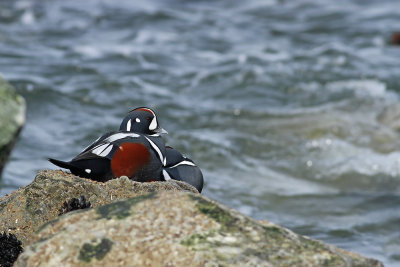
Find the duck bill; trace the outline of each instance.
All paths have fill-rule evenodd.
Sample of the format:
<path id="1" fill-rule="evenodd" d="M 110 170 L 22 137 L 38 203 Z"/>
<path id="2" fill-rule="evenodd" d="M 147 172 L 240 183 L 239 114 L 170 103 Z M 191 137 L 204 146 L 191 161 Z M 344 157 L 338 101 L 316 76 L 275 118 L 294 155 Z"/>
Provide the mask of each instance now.
<path id="1" fill-rule="evenodd" d="M 166 129 L 160 128 L 159 129 L 158 128 L 156 132 L 160 134 L 167 134 L 169 133 L 165 130 Z"/>

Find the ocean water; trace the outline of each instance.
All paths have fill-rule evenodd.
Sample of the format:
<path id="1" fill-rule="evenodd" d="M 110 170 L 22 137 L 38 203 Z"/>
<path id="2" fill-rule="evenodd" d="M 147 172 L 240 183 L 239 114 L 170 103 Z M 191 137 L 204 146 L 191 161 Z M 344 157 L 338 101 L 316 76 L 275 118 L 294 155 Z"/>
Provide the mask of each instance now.
<path id="1" fill-rule="evenodd" d="M 204 194 L 256 219 L 266 219 L 289 228 L 294 231 L 382 261 L 387 266 L 400 266 L 400 146 L 398 101 L 400 89 L 399 68 L 400 48 L 390 44 L 391 32 L 400 31 L 400 1 L 344 0 L 333 1 L 321 0 L 180 1 L 176 0 L 162 1 L 59 1 L 0 0 L 0 73 L 14 85 L 27 101 L 27 123 L 0 179 L 0 195 L 5 194 L 30 183 L 39 169 L 58 169 L 47 161 L 47 157 L 69 160 L 103 132 L 117 129 L 124 115 L 135 106 L 150 106 L 157 111 L 160 123 L 168 132 L 167 143 L 185 153 L 201 167 L 206 181 Z"/>

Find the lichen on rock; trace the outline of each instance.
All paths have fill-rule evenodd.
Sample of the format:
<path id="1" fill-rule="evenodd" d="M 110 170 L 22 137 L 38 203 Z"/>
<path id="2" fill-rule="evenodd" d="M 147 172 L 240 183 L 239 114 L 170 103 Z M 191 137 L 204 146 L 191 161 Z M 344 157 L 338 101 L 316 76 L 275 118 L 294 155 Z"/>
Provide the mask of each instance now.
<path id="1" fill-rule="evenodd" d="M 146 200 L 155 197 L 155 192 L 148 194 L 129 199 L 126 201 L 121 201 L 115 202 L 109 205 L 100 206 L 97 210 L 98 218 L 98 219 L 102 219 L 104 218 L 109 220 L 114 218 L 115 219 L 123 219 L 131 215 L 131 211 L 130 207 L 136 205 L 136 204 Z"/>
<path id="2" fill-rule="evenodd" d="M 55 221 L 45 225 L 32 236 L 23 254 L 18 259 L 15 266 L 48 266 L 47 259 L 51 258 L 51 265 L 56 266 L 64 265 L 75 266 L 127 266 L 133 263 L 137 266 L 336 266 L 382 266 L 380 262 L 296 234 L 287 229 L 268 222 L 260 223 L 201 195 L 180 191 L 161 191 L 156 193 L 151 193 L 116 202 L 92 209 L 73 212 L 63 215 Z"/>
<path id="3" fill-rule="evenodd" d="M 127 199 L 136 196 L 140 196 L 147 193 L 162 191 L 180 191 L 187 190 L 193 192 L 198 192 L 195 188 L 185 183 L 177 181 L 142 183 L 130 180 L 126 177 L 121 177 L 104 183 L 78 177 L 62 171 L 40 171 L 33 182 L 29 185 L 20 189 L 5 197 L 0 199 L 0 232 L 14 233 L 23 244 L 28 240 L 32 233 L 45 223 L 50 221 L 58 217 L 65 201 L 85 195 L 86 199 L 90 202 L 93 207 L 101 206 L 119 200 Z"/>
<path id="4" fill-rule="evenodd" d="M 102 260 L 111 249 L 113 242 L 106 238 L 102 238 L 97 244 L 88 243 L 84 243 L 79 251 L 79 255 L 78 259 L 83 261 L 85 262 L 89 262 L 94 258 L 98 260 Z"/>

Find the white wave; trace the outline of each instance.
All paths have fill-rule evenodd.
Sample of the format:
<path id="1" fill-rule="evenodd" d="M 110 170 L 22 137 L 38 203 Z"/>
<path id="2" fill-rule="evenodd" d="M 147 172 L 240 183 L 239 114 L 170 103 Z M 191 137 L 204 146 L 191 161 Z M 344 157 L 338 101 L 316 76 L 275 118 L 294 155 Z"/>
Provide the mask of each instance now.
<path id="1" fill-rule="evenodd" d="M 382 81 L 371 79 L 363 79 L 361 80 L 348 80 L 331 82 L 326 85 L 326 88 L 331 91 L 335 92 L 347 90 L 353 90 L 357 96 L 363 97 L 368 96 L 377 97 L 381 97 L 385 96 L 386 92 L 386 84 Z"/>
<path id="2" fill-rule="evenodd" d="M 73 50 L 77 53 L 90 58 L 98 58 L 102 56 L 103 54 L 99 47 L 96 47 L 92 45 L 80 45 L 73 48 Z"/>
<path id="3" fill-rule="evenodd" d="M 21 22 L 26 25 L 31 25 L 35 23 L 36 21 L 36 19 L 34 13 L 33 14 L 32 10 L 29 9 L 25 11 L 21 17 Z"/>

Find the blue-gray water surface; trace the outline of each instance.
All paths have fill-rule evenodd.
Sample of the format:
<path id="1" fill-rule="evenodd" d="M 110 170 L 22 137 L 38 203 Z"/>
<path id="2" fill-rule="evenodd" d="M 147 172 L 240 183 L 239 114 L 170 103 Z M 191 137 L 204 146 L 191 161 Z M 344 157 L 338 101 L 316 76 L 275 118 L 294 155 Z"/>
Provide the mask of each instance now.
<path id="1" fill-rule="evenodd" d="M 400 266 L 400 142 L 396 114 L 385 120 L 385 114 L 398 103 L 400 88 L 399 70 L 400 47 L 389 45 L 390 33 L 400 30 L 400 1 L 344 0 L 331 1 L 325 0 L 177 1 L 118 1 L 0 0 L 0 73 L 14 85 L 27 101 L 27 123 L 4 171 L 0 185 L 1 196 L 30 183 L 39 169 L 58 169 L 47 161 L 47 157 L 70 159 L 101 134 L 117 128 L 126 112 L 137 106 L 151 106 L 157 111 L 160 123 L 170 134 L 166 137 L 168 144 L 186 153 L 202 168 L 206 181 L 204 194 L 257 219 L 266 219 L 287 227 L 299 233 L 381 260 L 388 266 Z"/>

